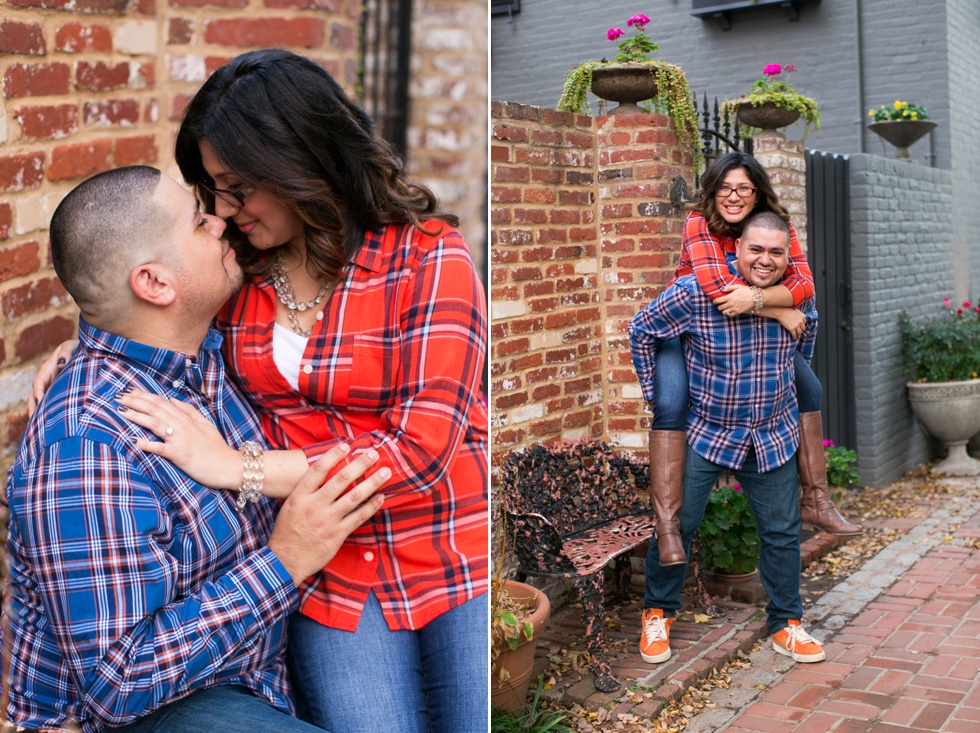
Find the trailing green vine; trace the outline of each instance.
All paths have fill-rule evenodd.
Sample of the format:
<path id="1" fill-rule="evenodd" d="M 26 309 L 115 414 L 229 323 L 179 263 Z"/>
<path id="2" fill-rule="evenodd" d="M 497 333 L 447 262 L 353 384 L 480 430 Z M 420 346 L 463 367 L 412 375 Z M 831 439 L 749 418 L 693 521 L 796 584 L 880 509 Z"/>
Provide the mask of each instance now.
<path id="1" fill-rule="evenodd" d="M 663 61 L 648 60 L 637 62 L 648 67 L 657 84 L 657 96 L 650 101 L 651 110 L 665 114 L 672 119 L 680 143 L 691 149 L 695 174 L 702 168 L 703 158 L 697 121 L 697 113 L 685 74 L 680 67 Z M 558 110 L 572 112 L 576 114 L 593 114 L 586 96 L 591 89 L 593 69 L 610 64 L 597 61 L 588 61 L 572 69 L 567 74 L 557 106 Z"/>

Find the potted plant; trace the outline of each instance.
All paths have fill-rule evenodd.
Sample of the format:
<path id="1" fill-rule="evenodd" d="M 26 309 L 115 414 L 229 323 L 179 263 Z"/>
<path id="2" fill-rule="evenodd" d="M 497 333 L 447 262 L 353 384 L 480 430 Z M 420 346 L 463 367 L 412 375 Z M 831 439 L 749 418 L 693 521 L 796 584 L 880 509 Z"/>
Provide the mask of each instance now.
<path id="1" fill-rule="evenodd" d="M 491 618 L 491 705 L 507 711 L 515 711 L 523 708 L 533 668 L 537 636 L 544 630 L 550 617 L 550 603 L 548 597 L 540 590 L 530 585 L 509 579 L 492 581 Z"/>
<path id="2" fill-rule="evenodd" d="M 897 100 L 890 107 L 882 105 L 876 109 L 869 109 L 869 115 L 874 121 L 868 125 L 868 129 L 896 147 L 896 160 L 912 161 L 908 148 L 919 139 L 930 132 L 936 127 L 936 123 L 930 121 L 927 111 L 919 105 Z"/>
<path id="3" fill-rule="evenodd" d="M 933 472 L 956 476 L 980 476 L 980 462 L 967 455 L 966 446 L 972 436 L 980 432 L 980 307 L 965 301 L 956 309 L 946 297 L 939 315 L 914 321 L 905 311 L 900 316 L 902 351 L 906 369 L 911 378 L 907 384 L 909 400 L 914 414 L 930 433 L 945 442 L 948 448 L 948 456 L 933 468 Z"/>
<path id="4" fill-rule="evenodd" d="M 523 708 L 534 663 L 534 656 L 537 637 L 544 630 L 550 617 L 550 601 L 542 591 L 528 584 L 501 577 L 506 561 L 507 536 L 502 501 L 497 501 L 497 531 L 495 539 L 494 576 L 491 581 L 491 650 L 490 669 L 491 705 L 502 710 L 513 712 Z"/>
<path id="5" fill-rule="evenodd" d="M 753 574 L 758 566 L 758 541 L 755 518 L 748 501 L 739 484 L 718 487 L 711 491 L 703 520 L 699 527 L 703 566 L 713 568 L 716 576 L 733 580 L 745 579 Z"/>
<path id="6" fill-rule="evenodd" d="M 694 166 L 697 171 L 701 163 L 697 114 L 685 74 L 678 66 L 649 58 L 651 53 L 660 47 L 649 38 L 645 30 L 651 19 L 646 14 L 637 14 L 627 20 L 627 27 L 633 31 L 633 37 L 618 27 L 607 30 L 607 39 L 614 42 L 622 38 L 615 61 L 588 61 L 570 70 L 566 77 L 556 109 L 580 114 L 591 111 L 587 103 L 587 93 L 591 91 L 600 98 L 621 103 L 608 114 L 641 113 L 649 112 L 637 103 L 652 100 L 651 109 L 667 114 L 673 121 L 680 143 L 692 149 L 695 158 Z"/>
<path id="7" fill-rule="evenodd" d="M 772 63 L 765 66 L 762 76 L 753 85 L 749 93 L 736 100 L 727 100 L 723 105 L 729 112 L 737 115 L 740 122 L 747 127 L 745 134 L 752 134 L 758 130 L 783 128 L 795 122 L 802 116 L 805 123 L 804 136 L 812 129 L 820 130 L 820 115 L 816 101 L 799 93 L 786 78 L 797 69 L 793 64 Z M 783 80 L 777 80 L 781 75 Z"/>

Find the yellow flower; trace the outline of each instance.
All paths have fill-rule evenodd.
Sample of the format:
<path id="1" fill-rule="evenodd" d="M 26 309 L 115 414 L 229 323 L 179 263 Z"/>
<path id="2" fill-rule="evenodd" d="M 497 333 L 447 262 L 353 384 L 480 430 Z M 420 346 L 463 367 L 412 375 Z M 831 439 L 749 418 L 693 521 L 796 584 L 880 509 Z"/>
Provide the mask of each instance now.
<path id="1" fill-rule="evenodd" d="M 894 104 L 894 109 L 897 110 L 901 109 L 902 102 L 896 100 Z"/>
<path id="2" fill-rule="evenodd" d="M 916 112 L 912 112 L 911 115 L 911 117 L 913 120 L 917 120 L 918 118 L 918 113 Z"/>
<path id="3" fill-rule="evenodd" d="M 870 117 L 874 117 L 875 113 L 875 111 L 874 109 L 870 109 L 868 113 L 868 114 Z"/>

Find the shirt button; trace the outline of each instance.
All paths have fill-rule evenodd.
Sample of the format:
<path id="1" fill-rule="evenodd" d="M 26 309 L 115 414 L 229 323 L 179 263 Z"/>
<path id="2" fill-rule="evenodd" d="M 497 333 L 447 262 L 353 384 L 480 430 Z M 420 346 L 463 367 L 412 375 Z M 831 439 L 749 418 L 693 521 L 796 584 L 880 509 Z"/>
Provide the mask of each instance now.
<path id="1" fill-rule="evenodd" d="M 193 362 L 192 361 L 191 359 L 186 359 L 185 362 L 185 367 L 189 368 L 191 367 Z"/>
<path id="2" fill-rule="evenodd" d="M 368 562 L 372 561 L 374 558 L 374 553 L 370 551 L 368 551 L 363 554 L 363 559 Z"/>
<path id="3" fill-rule="evenodd" d="M 322 311 L 318 311 L 316 315 L 316 320 L 318 321 L 322 321 L 323 319 L 323 313 Z"/>
<path id="4" fill-rule="evenodd" d="M 299 401 L 299 405 L 302 407 L 306 407 L 308 406 L 308 402 L 304 399 L 301 398 Z"/>
<path id="5" fill-rule="evenodd" d="M 171 385 L 175 388 L 180 388 L 183 384 L 182 380 L 174 380 Z"/>
<path id="6" fill-rule="evenodd" d="M 313 368 L 311 364 L 305 364 L 303 368 L 303 372 L 308 375 L 312 373 L 313 369 Z"/>

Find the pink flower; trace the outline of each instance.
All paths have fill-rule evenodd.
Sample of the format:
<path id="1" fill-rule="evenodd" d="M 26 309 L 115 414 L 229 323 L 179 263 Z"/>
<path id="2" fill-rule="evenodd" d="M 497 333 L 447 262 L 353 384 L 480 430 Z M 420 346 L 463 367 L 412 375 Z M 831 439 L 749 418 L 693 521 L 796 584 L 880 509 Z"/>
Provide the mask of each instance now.
<path id="1" fill-rule="evenodd" d="M 622 29 L 614 28 L 610 28 L 607 33 L 607 40 L 614 41 L 624 34 L 624 32 Z"/>
<path id="2" fill-rule="evenodd" d="M 833 440 L 829 439 L 824 439 L 823 442 L 823 446 L 824 448 L 835 447 Z"/>
<path id="3" fill-rule="evenodd" d="M 958 309 L 955 314 L 960 316 L 963 314 L 963 310 L 962 309 Z"/>
<path id="4" fill-rule="evenodd" d="M 739 484 L 735 484 L 733 488 L 737 493 L 741 493 L 742 491 L 741 485 Z"/>
<path id="5" fill-rule="evenodd" d="M 629 28 L 635 25 L 642 27 L 650 23 L 650 18 L 644 14 L 637 14 L 628 19 L 627 24 Z"/>
<path id="6" fill-rule="evenodd" d="M 967 309 L 971 308 L 971 304 L 969 300 L 967 300 L 963 302 L 963 308 Z"/>
<path id="7" fill-rule="evenodd" d="M 950 299 L 949 297 L 945 297 L 943 303 L 944 307 L 949 307 L 950 303 Z"/>
<path id="8" fill-rule="evenodd" d="M 791 64 L 786 64 L 784 68 L 784 70 L 788 73 L 794 72 L 797 70 L 796 69 L 795 65 Z"/>
<path id="9" fill-rule="evenodd" d="M 980 313 L 980 305 L 979 305 L 974 308 L 974 312 L 979 313 Z"/>
<path id="10" fill-rule="evenodd" d="M 764 75 L 769 76 L 773 76 L 781 74 L 782 68 L 780 64 L 768 64 L 764 69 Z"/>

